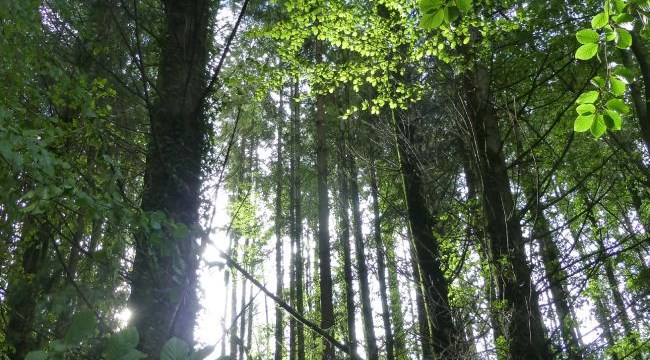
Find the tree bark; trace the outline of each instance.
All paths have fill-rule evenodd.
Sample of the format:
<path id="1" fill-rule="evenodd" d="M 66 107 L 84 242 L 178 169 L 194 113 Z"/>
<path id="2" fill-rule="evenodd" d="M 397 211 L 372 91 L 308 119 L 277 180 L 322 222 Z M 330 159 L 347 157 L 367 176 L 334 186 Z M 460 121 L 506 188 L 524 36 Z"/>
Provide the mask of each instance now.
<path id="1" fill-rule="evenodd" d="M 296 81 L 293 85 L 291 99 L 291 109 L 292 109 L 290 130 L 291 132 L 291 139 L 290 150 L 291 154 L 290 163 L 290 195 L 289 199 L 290 203 L 291 229 L 290 233 L 292 248 L 290 287 L 292 303 L 297 312 L 304 316 L 304 263 L 302 253 L 302 223 L 301 200 L 301 180 L 300 163 L 301 159 L 300 122 L 299 83 Z M 290 349 L 289 356 L 290 360 L 305 360 L 305 342 L 304 325 L 293 318 L 290 319 Z"/>
<path id="2" fill-rule="evenodd" d="M 21 241 L 26 247 L 22 257 L 22 276 L 18 281 L 10 283 L 4 302 L 10 310 L 5 331 L 5 341 L 14 351 L 8 355 L 11 360 L 23 360 L 29 351 L 36 349 L 37 341 L 34 332 L 34 324 L 36 307 L 42 296 L 43 285 L 49 278 L 48 268 L 43 266 L 48 256 L 48 251 L 51 238 L 51 229 L 44 223 L 37 222 L 34 216 L 27 216 L 21 227 Z"/>
<path id="3" fill-rule="evenodd" d="M 283 209 L 282 204 L 282 196 L 284 171 L 282 139 L 283 135 L 283 113 L 282 89 L 281 87 L 279 104 L 280 106 L 280 114 L 278 118 L 277 135 L 277 146 L 276 177 L 275 222 L 275 238 L 276 236 L 275 251 L 276 281 L 276 295 L 279 299 L 283 299 L 283 268 L 282 261 L 283 257 L 282 246 Z M 283 342 L 283 312 L 281 308 L 276 307 L 275 318 L 275 343 L 274 360 L 282 360 L 284 340 Z"/>
<path id="4" fill-rule="evenodd" d="M 368 270 L 366 262 L 366 252 L 362 229 L 361 211 L 360 207 L 358 179 L 358 170 L 355 159 L 350 154 L 348 158 L 350 198 L 352 202 L 353 225 L 355 246 L 356 262 L 358 272 L 363 326 L 367 357 L 370 360 L 379 360 L 379 354 L 373 320 L 372 304 L 370 298 L 370 288 Z"/>
<path id="5" fill-rule="evenodd" d="M 376 249 L 380 295 L 380 299 L 382 306 L 382 320 L 385 334 L 386 352 L 386 360 L 395 360 L 395 343 L 391 321 L 387 287 L 386 270 L 385 250 L 382 238 L 381 227 L 381 220 L 379 202 L 379 190 L 375 165 L 373 161 L 370 165 L 370 184 L 372 201 L 373 219 L 373 237 Z"/>
<path id="6" fill-rule="evenodd" d="M 490 259 L 496 271 L 499 300 L 505 303 L 506 308 L 510 315 L 506 322 L 507 326 L 508 356 L 513 359 L 551 359 L 547 344 L 538 301 L 538 295 L 531 280 L 531 270 L 527 262 L 524 250 L 524 243 L 518 216 L 515 209 L 504 157 L 496 113 L 490 101 L 490 80 L 487 67 L 476 63 L 474 71 L 466 76 L 463 84 L 469 113 L 470 147 L 478 165 L 479 175 L 483 190 L 482 199 L 487 228 L 487 234 L 490 239 Z"/>
<path id="7" fill-rule="evenodd" d="M 354 292 L 351 253 L 350 225 L 349 216 L 350 212 L 349 205 L 349 200 L 350 196 L 347 178 L 345 172 L 345 164 L 346 160 L 345 149 L 345 136 L 341 137 L 339 145 L 340 163 L 338 168 L 339 188 L 339 223 L 340 229 L 339 242 L 341 246 L 343 255 L 343 266 L 345 286 L 347 324 L 348 338 L 348 347 L 356 360 L 358 344 L 356 332 L 356 323 L 355 319 L 356 311 L 356 307 L 354 299 Z"/>
<path id="8" fill-rule="evenodd" d="M 431 349 L 427 349 L 426 338 L 426 332 L 422 331 L 424 359 L 449 356 L 455 340 L 456 333 L 449 306 L 448 295 L 448 283 L 443 274 L 440 259 L 440 251 L 438 240 L 434 236 L 434 220 L 426 205 L 422 187 L 421 171 L 417 164 L 411 143 L 411 134 L 415 131 L 407 114 L 401 113 L 393 119 L 395 131 L 397 149 L 401 171 L 404 195 L 407 209 L 407 216 L 413 244 L 413 250 L 417 267 L 415 274 L 421 287 L 424 303 L 424 309 L 419 309 L 420 312 L 425 311 L 427 324 L 430 330 L 431 337 L 430 341 Z M 420 327 L 424 330 L 428 327 L 421 323 Z"/>
<path id="9" fill-rule="evenodd" d="M 165 31 L 162 37 L 162 49 L 158 74 L 157 99 L 151 110 L 150 127 L 151 135 L 148 148 L 141 205 L 141 209 L 147 213 L 162 212 L 170 222 L 161 227 L 141 228 L 136 233 L 136 253 L 132 274 L 130 305 L 132 312 L 131 325 L 137 327 L 140 337 L 139 349 L 148 354 L 151 359 L 158 359 L 161 348 L 170 337 L 177 337 L 193 345 L 193 332 L 198 304 L 196 293 L 198 259 L 196 237 L 200 202 L 201 164 L 206 149 L 205 138 L 207 126 L 203 117 L 203 97 L 209 37 L 210 2 L 201 0 L 168 0 L 163 2 L 165 17 Z M 172 230 L 171 225 L 185 229 L 184 234 Z"/>

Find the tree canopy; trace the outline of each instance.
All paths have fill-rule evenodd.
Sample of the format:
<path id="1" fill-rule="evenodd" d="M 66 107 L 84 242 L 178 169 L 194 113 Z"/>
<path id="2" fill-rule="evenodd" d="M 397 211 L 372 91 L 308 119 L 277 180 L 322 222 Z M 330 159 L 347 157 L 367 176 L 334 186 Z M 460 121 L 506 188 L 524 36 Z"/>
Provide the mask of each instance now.
<path id="1" fill-rule="evenodd" d="M 650 351 L 650 0 L 516 2 L 507 0 L 326 0 L 223 1 L 201 0 L 28 0 L 0 2 L 0 281 L 0 360 L 108 359 L 200 360 L 289 359 L 447 360 L 466 359 L 649 359 Z"/>

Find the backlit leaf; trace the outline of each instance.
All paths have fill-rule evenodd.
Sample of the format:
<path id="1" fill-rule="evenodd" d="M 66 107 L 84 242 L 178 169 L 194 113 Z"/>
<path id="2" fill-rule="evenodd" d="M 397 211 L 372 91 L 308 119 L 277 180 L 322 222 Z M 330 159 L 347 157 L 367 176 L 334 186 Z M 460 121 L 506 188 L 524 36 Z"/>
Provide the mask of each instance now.
<path id="1" fill-rule="evenodd" d="M 598 29 L 603 27 L 607 25 L 609 20 L 607 15 L 602 12 L 593 17 L 591 24 L 593 29 Z"/>
<path id="2" fill-rule="evenodd" d="M 599 92 L 597 91 L 588 91 L 581 94 L 576 101 L 576 103 L 581 104 L 586 104 L 593 103 L 597 100 L 599 96 Z"/>
<path id="3" fill-rule="evenodd" d="M 618 78 L 614 76 L 610 76 L 610 90 L 613 95 L 617 96 L 621 96 L 625 93 L 626 87 L 625 83 Z"/>
<path id="4" fill-rule="evenodd" d="M 586 44 L 597 43 L 599 40 L 599 36 L 597 32 L 591 29 L 584 29 L 577 32 L 576 35 L 577 40 L 582 44 Z"/>
<path id="5" fill-rule="evenodd" d="M 592 135 L 598 138 L 604 134 L 606 132 L 607 128 L 602 115 L 596 115 L 595 119 L 594 120 L 590 129 Z"/>
<path id="6" fill-rule="evenodd" d="M 591 114 L 593 115 L 579 116 L 577 117 L 574 123 L 574 131 L 577 132 L 584 132 L 590 129 L 594 120 L 595 115 Z"/>
<path id="7" fill-rule="evenodd" d="M 628 114 L 630 110 L 629 106 L 621 99 L 615 98 L 616 99 L 611 99 L 606 102 L 606 107 L 609 109 L 614 110 L 621 114 Z"/>
<path id="8" fill-rule="evenodd" d="M 632 44 L 632 38 L 630 33 L 625 29 L 621 28 L 617 28 L 616 31 L 616 47 L 621 49 L 625 49 L 629 48 Z"/>
<path id="9" fill-rule="evenodd" d="M 599 49 L 598 44 L 592 43 L 588 44 L 585 44 L 579 47 L 576 51 L 575 55 L 576 59 L 583 60 L 588 60 L 592 58 L 597 54 L 598 50 Z"/>

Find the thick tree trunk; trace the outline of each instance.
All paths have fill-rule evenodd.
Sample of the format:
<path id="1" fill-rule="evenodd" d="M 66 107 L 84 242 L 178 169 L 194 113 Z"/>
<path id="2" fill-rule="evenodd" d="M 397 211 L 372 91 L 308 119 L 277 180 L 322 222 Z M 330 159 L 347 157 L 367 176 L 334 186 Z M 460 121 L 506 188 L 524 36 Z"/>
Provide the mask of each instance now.
<path id="1" fill-rule="evenodd" d="M 392 329 L 387 287 L 386 270 L 385 250 L 382 238 L 381 227 L 381 220 L 379 202 L 379 190 L 375 166 L 374 162 L 370 164 L 370 184 L 372 201 L 373 219 L 373 237 L 376 249 L 380 295 L 380 299 L 382 306 L 382 320 L 385 334 L 386 360 L 395 360 L 395 342 Z"/>
<path id="2" fill-rule="evenodd" d="M 505 302 L 509 314 L 506 337 L 509 357 L 513 359 L 551 359 L 547 344 L 538 301 L 538 295 L 532 282 L 531 273 L 524 250 L 524 244 L 519 217 L 515 210 L 506 167 L 496 113 L 490 101 L 490 81 L 488 71 L 484 66 L 477 64 L 474 72 L 465 79 L 464 88 L 467 98 L 469 115 L 470 147 L 475 155 L 483 190 L 483 205 L 487 228 L 487 234 L 491 240 L 490 251 L 492 264 L 496 270 L 499 300 Z"/>
<path id="3" fill-rule="evenodd" d="M 417 270 L 415 274 L 418 278 L 424 299 L 427 320 L 431 335 L 432 355 L 436 357 L 449 357 L 453 351 L 456 333 L 449 306 L 448 295 L 448 283 L 443 274 L 440 259 L 440 251 L 438 240 L 434 236 L 434 220 L 425 203 L 422 185 L 421 171 L 417 163 L 416 156 L 410 143 L 412 134 L 415 131 L 407 114 L 400 113 L 397 117 L 393 119 L 394 123 L 397 148 L 403 183 L 403 189 L 406 202 L 407 214 L 417 266 Z M 423 352 L 428 355 L 429 349 L 424 348 Z M 426 338 L 426 333 L 421 335 Z"/>
<path id="4" fill-rule="evenodd" d="M 32 216 L 28 216 L 21 226 L 21 243 L 25 244 L 26 248 L 22 256 L 22 275 L 18 281 L 10 283 L 6 293 L 4 303 L 10 310 L 5 331 L 5 342 L 15 351 L 8 354 L 10 360 L 23 360 L 30 350 L 35 350 L 37 343 L 34 331 L 35 309 L 43 294 L 43 285 L 49 278 L 49 270 L 43 264 L 47 260 L 49 245 L 52 240 L 51 229 L 44 223 L 40 223 Z"/>
<path id="5" fill-rule="evenodd" d="M 206 125 L 202 115 L 204 84 L 209 36 L 210 2 L 201 0 L 168 0 L 163 2 L 165 13 L 165 32 L 162 37 L 162 50 L 158 75 L 157 98 L 151 110 L 151 136 L 148 148 L 141 207 L 146 213 L 161 212 L 171 223 L 139 229 L 136 234 L 136 253 L 132 274 L 130 305 L 132 312 L 131 324 L 137 328 L 140 336 L 139 348 L 154 360 L 159 358 L 160 349 L 169 338 L 174 336 L 192 344 L 196 313 L 198 306 L 196 292 L 198 259 L 196 237 L 200 202 L 201 164 L 205 148 Z M 173 231 L 172 226 L 183 228 L 188 231 Z"/>

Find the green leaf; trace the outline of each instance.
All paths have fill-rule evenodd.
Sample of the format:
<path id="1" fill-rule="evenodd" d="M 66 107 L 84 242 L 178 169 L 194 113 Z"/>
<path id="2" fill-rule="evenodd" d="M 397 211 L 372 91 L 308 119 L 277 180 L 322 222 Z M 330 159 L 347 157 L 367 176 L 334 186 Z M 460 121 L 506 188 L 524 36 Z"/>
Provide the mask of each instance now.
<path id="1" fill-rule="evenodd" d="M 622 13 L 613 17 L 614 22 L 618 25 L 629 23 L 631 23 L 635 20 L 634 19 L 629 13 Z"/>
<path id="2" fill-rule="evenodd" d="M 589 81 L 596 87 L 600 89 L 602 89 L 605 87 L 606 83 L 604 79 L 600 76 L 596 76 Z"/>
<path id="3" fill-rule="evenodd" d="M 625 93 L 626 87 L 625 83 L 618 78 L 614 76 L 610 76 L 610 90 L 613 95 L 617 96 L 621 96 Z"/>
<path id="4" fill-rule="evenodd" d="M 161 351 L 160 360 L 187 360 L 189 352 L 189 345 L 184 341 L 175 337 L 173 337 L 166 342 Z"/>
<path id="5" fill-rule="evenodd" d="M 604 121 L 604 119 L 602 115 L 597 115 L 590 129 L 593 136 L 597 138 L 601 137 L 606 131 L 607 127 Z"/>
<path id="6" fill-rule="evenodd" d="M 457 0 L 456 3 L 456 4 L 458 8 L 461 12 L 467 12 L 471 10 L 473 5 L 472 2 L 472 0 Z"/>
<path id="7" fill-rule="evenodd" d="M 574 131 L 577 132 L 584 132 L 590 129 L 594 120 L 595 116 L 592 114 L 593 115 L 582 116 L 578 116 L 575 121 L 574 124 Z"/>
<path id="8" fill-rule="evenodd" d="M 420 0 L 419 4 L 420 8 L 421 11 L 423 15 L 432 13 L 436 10 L 440 8 L 442 5 L 442 1 L 440 0 Z"/>
<path id="9" fill-rule="evenodd" d="M 576 103 L 579 104 L 584 104 L 593 103 L 597 100 L 599 96 L 599 92 L 597 91 L 588 91 L 583 93 L 577 98 Z"/>
<path id="10" fill-rule="evenodd" d="M 63 339 L 65 343 L 71 346 L 78 346 L 84 340 L 91 336 L 94 332 L 97 324 L 94 313 L 90 310 L 85 309 L 79 312 L 73 316 L 70 326 Z"/>
<path id="11" fill-rule="evenodd" d="M 579 47 L 576 51 L 575 55 L 576 59 L 583 60 L 588 60 L 592 58 L 597 54 L 598 50 L 599 49 L 598 44 L 592 43 L 590 44 L 585 44 Z"/>
<path id="12" fill-rule="evenodd" d="M 191 354 L 188 360 L 203 360 L 208 357 L 208 356 L 214 352 L 215 346 L 207 346 L 196 351 Z"/>
<path id="13" fill-rule="evenodd" d="M 577 32 L 576 35 L 577 40 L 582 44 L 587 44 L 596 43 L 599 41 L 599 37 L 598 33 L 594 30 L 590 29 L 584 29 Z"/>
<path id="14" fill-rule="evenodd" d="M 420 22 L 420 27 L 426 30 L 437 29 L 442 24 L 444 17 L 444 10 L 440 9 L 433 14 L 424 14 Z"/>
<path id="15" fill-rule="evenodd" d="M 616 99 L 611 99 L 606 102 L 606 106 L 607 108 L 615 111 L 621 114 L 628 114 L 630 110 L 629 106 L 621 99 L 615 98 Z"/>
<path id="16" fill-rule="evenodd" d="M 109 341 L 109 347 L 113 347 L 117 349 L 129 349 L 134 348 L 138 345 L 139 341 L 139 334 L 137 328 L 132 326 L 122 330 L 111 337 Z"/>
<path id="17" fill-rule="evenodd" d="M 607 15 L 603 12 L 601 12 L 594 17 L 591 22 L 591 25 L 593 29 L 598 29 L 603 27 L 607 25 L 609 20 Z"/>
<path id="18" fill-rule="evenodd" d="M 611 26 L 608 25 L 603 28 L 603 31 L 605 35 L 605 40 L 607 41 L 611 41 L 615 40 L 616 36 L 615 32 L 614 31 Z"/>
<path id="19" fill-rule="evenodd" d="M 628 84 L 629 83 L 634 81 L 634 76 L 631 70 L 625 67 L 621 66 L 617 66 L 612 73 L 627 80 Z"/>
<path id="20" fill-rule="evenodd" d="M 622 0 L 614 0 L 614 7 L 616 11 L 616 12 L 620 13 L 624 11 L 627 4 Z"/>
<path id="21" fill-rule="evenodd" d="M 46 352 L 42 351 L 31 351 L 26 355 L 25 360 L 46 360 L 48 356 Z"/>
<path id="22" fill-rule="evenodd" d="M 159 211 L 155 211 L 150 214 L 150 224 L 152 229 L 155 230 L 160 230 L 162 227 L 162 223 L 165 219 L 165 215 L 163 212 Z"/>
<path id="23" fill-rule="evenodd" d="M 445 18 L 445 22 L 446 22 L 450 24 L 452 23 L 459 17 L 460 13 L 457 7 L 453 6 L 447 6 L 445 9 L 445 14 L 444 12 Z"/>
<path id="24" fill-rule="evenodd" d="M 609 128 L 613 130 L 620 130 L 622 125 L 622 119 L 621 115 L 617 112 L 612 110 L 606 109 L 605 108 L 604 118 L 606 123 L 608 127 Z M 608 120 L 612 122 L 608 124 Z"/>
<path id="25" fill-rule="evenodd" d="M 585 115 L 592 114 L 594 113 L 596 109 L 594 105 L 592 104 L 580 104 L 576 109 L 577 113 L 580 115 Z"/>
<path id="26" fill-rule="evenodd" d="M 621 28 L 617 28 L 616 31 L 616 47 L 621 49 L 625 49 L 629 48 L 632 44 L 632 38 L 630 33 L 625 29 Z"/>

